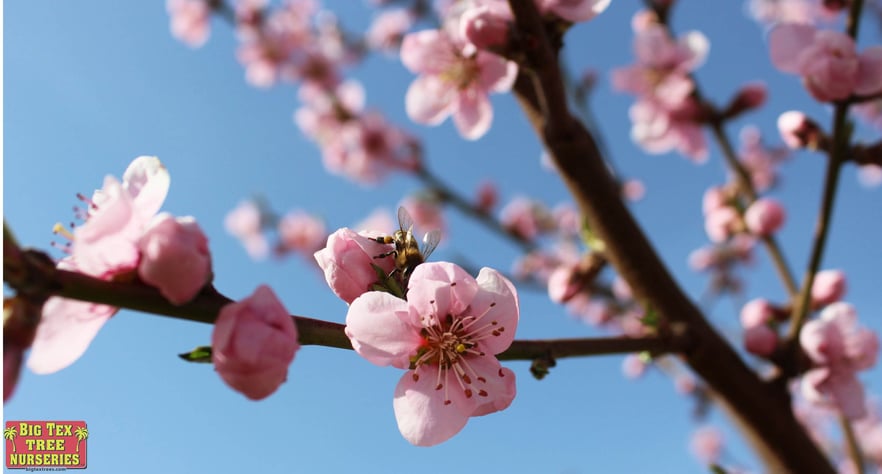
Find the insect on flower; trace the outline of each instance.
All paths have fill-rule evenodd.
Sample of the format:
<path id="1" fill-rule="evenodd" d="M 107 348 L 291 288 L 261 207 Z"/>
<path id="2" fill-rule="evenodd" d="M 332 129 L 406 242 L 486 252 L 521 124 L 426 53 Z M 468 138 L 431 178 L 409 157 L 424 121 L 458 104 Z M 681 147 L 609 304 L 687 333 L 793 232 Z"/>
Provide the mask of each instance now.
<path id="1" fill-rule="evenodd" d="M 413 232 L 413 219 L 402 205 L 398 210 L 399 230 L 396 230 L 392 236 L 380 236 L 375 238 L 376 242 L 387 244 L 394 244 L 394 248 L 388 252 L 373 257 L 380 258 L 392 255 L 395 263 L 395 268 L 392 273 L 400 273 L 402 280 L 406 281 L 416 266 L 424 262 L 435 249 L 440 241 L 441 231 L 437 229 L 424 234 L 421 247 Z"/>

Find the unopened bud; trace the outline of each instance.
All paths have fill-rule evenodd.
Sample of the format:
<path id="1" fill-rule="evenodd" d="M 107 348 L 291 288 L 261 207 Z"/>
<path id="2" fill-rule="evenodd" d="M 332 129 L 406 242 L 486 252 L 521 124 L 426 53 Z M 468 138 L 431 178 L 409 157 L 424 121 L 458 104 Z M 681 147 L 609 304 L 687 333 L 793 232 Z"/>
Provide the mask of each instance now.
<path id="1" fill-rule="evenodd" d="M 744 112 L 760 107 L 765 103 L 767 96 L 767 89 L 764 83 L 755 82 L 747 84 L 741 88 L 724 112 L 724 116 L 728 118 L 734 117 Z"/>
<path id="2" fill-rule="evenodd" d="M 789 111 L 779 115 L 778 124 L 778 128 L 783 140 L 787 146 L 793 149 L 805 148 L 816 149 L 820 147 L 823 137 L 822 132 L 818 124 L 806 116 L 803 112 L 797 111 Z"/>
<path id="3" fill-rule="evenodd" d="M 507 44 L 510 26 L 509 19 L 499 12 L 494 11 L 487 7 L 483 6 L 468 10 L 463 14 L 460 22 L 461 28 L 461 35 L 478 48 L 481 49 L 487 49 L 498 46 L 502 46 Z"/>

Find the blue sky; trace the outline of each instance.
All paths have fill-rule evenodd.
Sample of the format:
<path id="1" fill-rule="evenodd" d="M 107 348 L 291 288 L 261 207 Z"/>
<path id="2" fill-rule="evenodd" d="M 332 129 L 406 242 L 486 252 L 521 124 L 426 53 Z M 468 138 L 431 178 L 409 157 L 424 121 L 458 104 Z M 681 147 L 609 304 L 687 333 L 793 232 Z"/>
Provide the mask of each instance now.
<path id="1" fill-rule="evenodd" d="M 15 397 L 4 406 L 4 419 L 84 419 L 89 425 L 89 472 L 343 472 L 453 471 L 586 473 L 600 472 L 706 473 L 687 451 L 693 402 L 675 393 L 671 380 L 654 371 L 635 383 L 620 375 L 621 356 L 561 361 L 546 380 L 534 381 L 525 362 L 507 363 L 518 375 L 518 396 L 507 411 L 474 420 L 448 443 L 429 449 L 411 447 L 398 433 L 392 411 L 392 393 L 401 371 L 373 366 L 350 351 L 305 346 L 297 355 L 287 382 L 269 399 L 255 403 L 228 389 L 209 366 L 183 363 L 175 355 L 210 340 L 211 326 L 122 311 L 109 322 L 81 360 L 50 377 L 24 373 Z M 4 217 L 22 243 L 49 250 L 52 224 L 71 220 L 76 193 L 90 194 L 108 173 L 119 176 L 134 156 L 158 155 L 172 174 L 172 185 L 164 209 L 178 215 L 194 215 L 210 237 L 217 288 L 234 299 L 248 295 L 259 283 L 271 284 L 292 313 L 343 322 L 347 307 L 329 291 L 319 273 L 301 260 L 253 262 L 223 228 L 223 216 L 242 199 L 259 192 L 280 212 L 297 207 L 324 216 L 330 230 L 355 223 L 379 206 L 393 210 L 404 195 L 420 190 L 418 181 L 399 175 L 374 188 L 359 186 L 324 172 L 318 149 L 303 137 L 290 118 L 298 104 L 295 87 L 285 84 L 266 91 L 250 88 L 234 55 L 236 41 L 227 25 L 215 19 L 209 44 L 195 51 L 171 38 L 164 2 L 6 2 L 4 30 Z M 606 79 L 610 68 L 632 62 L 630 18 L 641 2 L 618 0 L 593 22 L 575 27 L 567 38 L 567 58 L 573 69 L 596 68 L 602 79 L 593 106 L 616 167 L 646 183 L 648 194 L 633 210 L 688 293 L 699 296 L 707 282 L 685 265 L 689 252 L 706 243 L 699 200 L 707 187 L 725 180 L 724 166 L 713 144 L 709 163 L 699 167 L 676 155 L 647 156 L 629 141 L 627 109 L 633 98 L 611 92 Z M 486 179 L 497 180 L 504 201 L 522 193 L 554 205 L 568 199 L 559 178 L 539 165 L 540 147 L 511 96 L 494 97 L 495 124 L 480 142 L 463 142 L 449 121 L 434 129 L 411 123 L 404 113 L 403 92 L 413 77 L 395 59 L 375 57 L 351 73 L 365 84 L 368 104 L 424 139 L 430 168 L 467 195 Z M 779 143 L 774 126 L 778 113 L 798 107 L 828 125 L 831 111 L 813 103 L 794 77 L 775 72 L 767 58 L 762 29 L 745 16 L 740 2 L 681 1 L 673 17 L 676 30 L 701 29 L 711 40 L 710 58 L 697 75 L 708 96 L 721 103 L 744 82 L 763 78 L 772 90 L 767 106 L 727 127 L 733 139 L 744 123 L 758 123 L 771 143 Z M 880 332 L 881 190 L 860 188 L 852 166 L 845 167 L 824 268 L 844 268 L 850 276 L 848 300 L 856 305 L 864 324 Z M 825 160 L 821 155 L 798 153 L 784 168 L 784 184 L 772 194 L 788 206 L 790 217 L 780 236 L 792 267 L 801 275 L 808 253 Z M 508 270 L 518 250 L 451 210 L 447 214 L 450 233 L 433 258 L 447 260 L 459 254 L 480 265 Z M 517 338 L 579 337 L 598 334 L 549 302 L 546 294 L 522 290 L 522 316 Z M 785 293 L 760 250 L 745 295 L 781 299 Z M 363 28 L 371 14 L 363 2 L 327 1 L 352 28 Z M 727 431 L 729 461 L 755 467 L 753 456 L 715 411 L 710 420 Z M 732 299 L 719 301 L 710 317 L 728 332 L 738 328 Z M 862 376 L 871 392 L 882 393 L 879 368 Z M 863 42 L 879 42 L 879 28 L 867 23 Z M 858 136 L 878 139 L 878 132 L 859 127 Z"/>

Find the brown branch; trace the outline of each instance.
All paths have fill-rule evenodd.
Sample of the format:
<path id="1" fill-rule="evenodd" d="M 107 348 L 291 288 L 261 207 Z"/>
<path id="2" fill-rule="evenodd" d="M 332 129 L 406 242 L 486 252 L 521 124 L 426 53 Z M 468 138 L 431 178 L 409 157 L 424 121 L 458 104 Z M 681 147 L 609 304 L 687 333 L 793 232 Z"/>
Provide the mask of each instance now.
<path id="1" fill-rule="evenodd" d="M 172 305 L 154 288 L 136 281 L 130 282 L 107 281 L 75 272 L 57 269 L 44 253 L 32 250 L 20 251 L 14 243 L 6 246 L 5 254 L 11 256 L 4 263 L 4 280 L 14 288 L 33 295 L 56 296 L 102 304 L 197 322 L 213 324 L 221 307 L 234 301 L 208 286 L 191 301 L 182 305 Z M 639 338 L 594 338 L 531 340 L 515 340 L 509 349 L 498 355 L 499 360 L 531 360 L 539 358 L 561 358 L 648 351 L 654 354 L 660 354 L 681 351 L 687 344 L 686 335 L 681 332 L 672 332 L 668 335 Z M 298 328 L 301 345 L 318 345 L 351 350 L 352 346 L 344 331 L 344 325 L 301 316 L 293 316 Z"/>
<path id="2" fill-rule="evenodd" d="M 688 329 L 693 344 L 684 354 L 685 361 L 706 381 L 743 424 L 750 439 L 774 472 L 834 472 L 828 461 L 813 443 L 792 414 L 787 393 L 783 387 L 766 385 L 744 363 L 739 356 L 711 326 L 674 280 L 621 199 L 617 187 L 602 158 L 593 137 L 570 114 L 563 99 L 563 85 L 559 77 L 556 54 L 546 36 L 540 16 L 533 2 L 509 0 L 522 40 L 521 44 L 527 58 L 526 67 L 539 69 L 533 72 L 539 80 L 533 82 L 521 75 L 515 85 L 515 92 L 529 120 L 549 151 L 562 177 L 592 229 L 607 245 L 607 256 L 620 274 L 628 281 L 636 296 L 670 323 L 683 323 Z"/>

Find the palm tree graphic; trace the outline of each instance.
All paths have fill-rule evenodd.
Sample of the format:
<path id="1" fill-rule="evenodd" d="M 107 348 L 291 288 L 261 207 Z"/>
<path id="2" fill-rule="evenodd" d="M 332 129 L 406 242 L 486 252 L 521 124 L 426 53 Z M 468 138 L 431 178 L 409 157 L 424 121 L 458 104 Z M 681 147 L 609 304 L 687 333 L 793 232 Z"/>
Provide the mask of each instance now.
<path id="1" fill-rule="evenodd" d="M 88 430 L 84 427 L 86 426 L 82 426 L 76 428 L 75 432 L 76 438 L 77 436 L 76 452 L 79 452 L 79 447 L 80 441 L 84 440 L 88 438 Z"/>
<path id="2" fill-rule="evenodd" d="M 7 427 L 4 431 L 4 438 L 12 442 L 12 452 L 15 453 L 16 451 L 15 438 L 17 434 L 15 427 Z"/>

